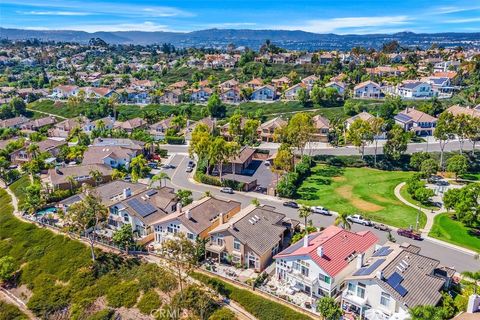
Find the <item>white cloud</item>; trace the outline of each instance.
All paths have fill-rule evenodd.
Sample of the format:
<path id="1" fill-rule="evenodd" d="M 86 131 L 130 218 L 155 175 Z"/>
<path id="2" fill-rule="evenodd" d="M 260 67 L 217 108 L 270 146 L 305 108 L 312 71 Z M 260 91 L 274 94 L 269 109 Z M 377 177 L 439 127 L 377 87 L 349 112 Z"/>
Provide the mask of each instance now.
<path id="1" fill-rule="evenodd" d="M 442 7 L 437 7 L 432 9 L 431 13 L 436 14 L 446 14 L 457 13 L 461 12 L 472 11 L 480 9 L 480 6 L 444 6 Z"/>
<path id="2" fill-rule="evenodd" d="M 294 25 L 284 25 L 274 26 L 273 29 L 296 30 L 300 30 L 318 33 L 329 33 L 333 32 L 338 33 L 347 33 L 352 32 L 352 29 L 360 28 L 363 30 L 368 30 L 365 28 L 372 28 L 376 27 L 385 28 L 396 26 L 404 25 L 408 24 L 411 19 L 410 17 L 401 15 L 403 16 L 391 16 L 369 17 L 352 17 L 310 20 L 304 24 Z M 371 30 L 372 32 L 376 32 L 376 30 Z"/>
<path id="3" fill-rule="evenodd" d="M 106 32 L 125 31 L 145 31 L 149 32 L 160 31 L 171 31 L 167 25 L 161 25 L 150 21 L 146 21 L 142 23 L 131 23 L 109 24 L 83 24 L 79 26 L 65 26 L 60 29 L 65 30 L 71 30 L 78 31 L 95 32 L 102 31 Z"/>
<path id="4" fill-rule="evenodd" d="M 88 12 L 72 11 L 17 11 L 17 13 L 28 15 L 51 15 L 70 16 L 86 16 L 92 14 Z"/>
<path id="5" fill-rule="evenodd" d="M 463 23 L 480 22 L 480 17 L 476 17 L 478 18 L 474 18 L 456 19 L 449 20 L 443 21 L 446 23 L 459 23 L 459 24 Z"/>

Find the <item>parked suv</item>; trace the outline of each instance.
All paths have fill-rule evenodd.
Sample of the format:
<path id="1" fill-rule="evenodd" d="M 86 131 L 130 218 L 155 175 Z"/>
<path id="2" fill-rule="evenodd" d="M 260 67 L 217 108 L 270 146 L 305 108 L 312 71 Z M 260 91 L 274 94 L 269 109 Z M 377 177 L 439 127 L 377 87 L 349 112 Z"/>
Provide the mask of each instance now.
<path id="1" fill-rule="evenodd" d="M 315 206 L 310 208 L 313 213 L 319 214 L 326 215 L 330 216 L 331 215 L 330 211 L 326 208 L 319 206 Z"/>

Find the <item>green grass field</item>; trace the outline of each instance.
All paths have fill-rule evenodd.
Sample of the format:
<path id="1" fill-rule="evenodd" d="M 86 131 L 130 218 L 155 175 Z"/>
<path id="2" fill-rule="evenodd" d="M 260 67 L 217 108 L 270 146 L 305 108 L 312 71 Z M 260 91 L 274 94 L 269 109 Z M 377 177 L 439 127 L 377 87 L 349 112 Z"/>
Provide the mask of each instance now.
<path id="1" fill-rule="evenodd" d="M 412 197 L 409 192 L 408 194 L 407 187 L 407 185 L 405 185 L 400 189 L 400 193 L 404 199 L 411 203 L 420 207 L 423 208 L 431 210 L 438 211 L 440 208 L 433 205 L 426 205 L 412 198 Z"/>
<path id="2" fill-rule="evenodd" d="M 400 183 L 405 181 L 411 176 L 411 172 L 393 171 L 385 171 L 367 168 L 344 168 L 322 165 L 317 165 L 312 171 L 312 175 L 306 179 L 298 190 L 300 203 L 311 206 L 320 205 L 338 212 L 359 213 L 373 220 L 397 227 L 407 227 L 416 225 L 417 210 L 405 205 L 394 196 L 394 188 Z M 423 212 L 420 216 L 419 227 L 423 227 L 427 221 Z"/>
<path id="3" fill-rule="evenodd" d="M 24 201 L 25 197 L 25 188 L 29 186 L 30 184 L 30 179 L 29 175 L 23 175 L 23 176 L 10 185 L 10 188 L 14 194 L 15 194 L 18 199 L 18 203 L 19 207 L 21 207 Z"/>
<path id="4" fill-rule="evenodd" d="M 444 241 L 467 248 L 476 251 L 480 253 L 480 230 L 476 230 L 464 226 L 461 222 L 453 220 L 448 213 L 444 213 L 437 215 L 434 219 L 434 224 L 428 236 Z M 475 230 L 477 233 L 477 235 L 474 234 Z"/>

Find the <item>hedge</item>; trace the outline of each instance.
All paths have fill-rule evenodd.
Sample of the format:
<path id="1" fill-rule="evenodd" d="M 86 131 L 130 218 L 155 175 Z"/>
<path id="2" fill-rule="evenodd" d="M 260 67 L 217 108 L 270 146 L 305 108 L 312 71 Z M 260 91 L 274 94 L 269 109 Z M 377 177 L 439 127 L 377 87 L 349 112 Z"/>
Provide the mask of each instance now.
<path id="1" fill-rule="evenodd" d="M 184 137 L 168 136 L 164 138 L 168 144 L 178 145 L 182 145 L 185 144 L 185 139 Z"/>
<path id="2" fill-rule="evenodd" d="M 270 300 L 256 294 L 246 289 L 241 289 L 224 281 L 200 273 L 192 272 L 190 276 L 206 284 L 221 294 L 238 303 L 247 311 L 260 320 L 311 320 L 312 318 L 304 314 L 298 312 L 282 304 Z"/>

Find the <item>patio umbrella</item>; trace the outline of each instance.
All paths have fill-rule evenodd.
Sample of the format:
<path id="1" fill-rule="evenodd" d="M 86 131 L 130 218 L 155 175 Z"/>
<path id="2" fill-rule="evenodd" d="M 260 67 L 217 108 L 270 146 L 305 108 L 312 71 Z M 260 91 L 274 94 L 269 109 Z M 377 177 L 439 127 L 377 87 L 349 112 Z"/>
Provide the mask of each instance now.
<path id="1" fill-rule="evenodd" d="M 365 311 L 364 316 L 366 319 L 371 320 L 386 320 L 388 319 L 383 312 L 380 311 L 376 309 L 369 309 Z"/>

